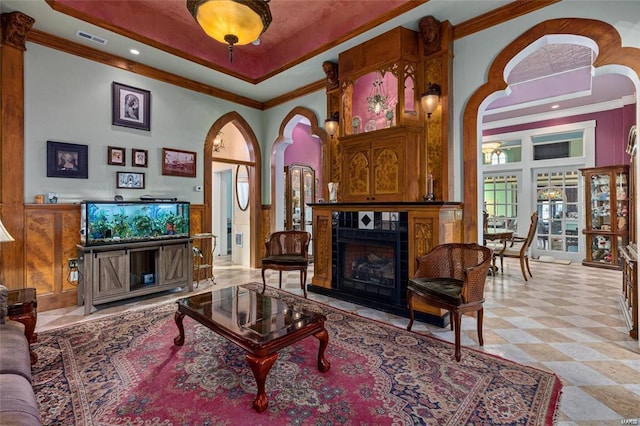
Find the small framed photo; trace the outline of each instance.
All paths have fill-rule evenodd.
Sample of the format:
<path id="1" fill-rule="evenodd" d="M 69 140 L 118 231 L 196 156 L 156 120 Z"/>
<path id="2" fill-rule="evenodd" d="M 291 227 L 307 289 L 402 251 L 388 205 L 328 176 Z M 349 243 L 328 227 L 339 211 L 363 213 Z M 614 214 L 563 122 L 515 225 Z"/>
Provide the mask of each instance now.
<path id="1" fill-rule="evenodd" d="M 126 165 L 125 157 L 126 157 L 126 148 L 108 146 L 108 165 L 117 165 L 122 166 Z"/>
<path id="2" fill-rule="evenodd" d="M 116 180 L 117 188 L 140 189 L 145 189 L 145 174 L 136 172 L 116 172 Z"/>
<path id="3" fill-rule="evenodd" d="M 196 177 L 196 152 L 185 151 L 168 148 L 163 148 L 162 152 L 163 154 L 162 175 L 189 177 Z"/>
<path id="4" fill-rule="evenodd" d="M 147 150 L 137 149 L 133 148 L 135 149 L 132 149 L 132 154 L 131 165 L 134 167 L 148 167 L 148 152 Z"/>
<path id="5" fill-rule="evenodd" d="M 75 144 L 52 141 L 47 141 L 47 177 L 75 178 L 88 179 L 88 145 Z"/>
<path id="6" fill-rule="evenodd" d="M 115 82 L 112 82 L 112 124 L 114 125 L 150 131 L 150 110 L 151 104 L 150 91 L 140 89 Z"/>

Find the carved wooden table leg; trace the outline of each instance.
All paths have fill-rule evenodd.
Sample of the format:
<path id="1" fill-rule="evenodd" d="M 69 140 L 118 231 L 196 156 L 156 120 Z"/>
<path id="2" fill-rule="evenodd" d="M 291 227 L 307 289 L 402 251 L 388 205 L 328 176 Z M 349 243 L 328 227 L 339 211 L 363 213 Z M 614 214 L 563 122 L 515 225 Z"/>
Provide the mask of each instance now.
<path id="1" fill-rule="evenodd" d="M 317 366 L 319 371 L 324 372 L 322 373 L 329 371 L 331 363 L 325 359 L 324 356 L 325 351 L 328 345 L 328 333 L 324 328 L 323 330 L 314 334 L 314 335 L 320 342 L 319 346 Z"/>
<path id="2" fill-rule="evenodd" d="M 185 314 L 178 311 L 174 313 L 174 319 L 179 331 L 179 335 L 178 336 L 174 338 L 174 344 L 178 346 L 182 346 L 184 344 L 185 336 L 183 324 L 183 319 L 185 315 Z"/>
<path id="3" fill-rule="evenodd" d="M 257 388 L 257 394 L 252 407 L 259 413 L 265 411 L 268 405 L 268 402 L 265 390 L 265 383 L 267 375 L 276 360 L 278 356 L 277 352 L 273 354 L 265 357 L 257 357 L 250 354 L 246 354 L 246 358 L 253 373 L 256 380 Z"/>

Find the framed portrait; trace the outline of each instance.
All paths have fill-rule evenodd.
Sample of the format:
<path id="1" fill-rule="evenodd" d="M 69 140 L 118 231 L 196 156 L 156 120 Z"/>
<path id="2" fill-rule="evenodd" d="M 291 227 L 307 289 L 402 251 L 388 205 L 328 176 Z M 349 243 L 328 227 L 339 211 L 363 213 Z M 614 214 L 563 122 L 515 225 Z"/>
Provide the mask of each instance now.
<path id="1" fill-rule="evenodd" d="M 124 166 L 126 163 L 125 159 L 126 155 L 126 148 L 108 146 L 108 165 L 117 165 Z"/>
<path id="2" fill-rule="evenodd" d="M 52 141 L 47 141 L 47 177 L 75 178 L 88 179 L 88 145 L 75 144 Z"/>
<path id="3" fill-rule="evenodd" d="M 150 131 L 150 110 L 151 104 L 150 91 L 136 88 L 119 83 L 113 81 L 112 86 L 112 124 L 114 125 Z"/>
<path id="4" fill-rule="evenodd" d="M 134 167 L 148 167 L 148 152 L 147 150 L 137 149 L 133 148 L 135 149 L 132 149 L 132 154 L 131 165 Z"/>
<path id="5" fill-rule="evenodd" d="M 116 172 L 116 184 L 117 188 L 138 189 L 145 189 L 145 174 L 136 172 Z"/>
<path id="6" fill-rule="evenodd" d="M 196 152 L 185 151 L 168 148 L 163 148 L 162 152 L 163 156 L 162 171 L 162 175 L 189 177 L 196 177 Z"/>

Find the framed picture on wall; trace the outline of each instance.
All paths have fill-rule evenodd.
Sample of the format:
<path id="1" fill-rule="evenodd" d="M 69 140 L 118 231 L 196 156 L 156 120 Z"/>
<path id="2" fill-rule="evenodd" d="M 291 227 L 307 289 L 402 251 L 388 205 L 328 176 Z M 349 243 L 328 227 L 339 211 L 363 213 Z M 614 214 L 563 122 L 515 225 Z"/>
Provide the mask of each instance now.
<path id="1" fill-rule="evenodd" d="M 145 189 L 145 174 L 136 172 L 116 172 L 116 180 L 117 188 L 140 189 Z"/>
<path id="2" fill-rule="evenodd" d="M 124 148 L 108 146 L 108 165 L 118 165 L 123 166 L 127 163 L 125 161 L 126 153 L 126 149 Z"/>
<path id="3" fill-rule="evenodd" d="M 151 104 L 150 91 L 140 89 L 115 82 L 112 82 L 112 124 L 114 125 L 150 131 L 150 112 Z"/>
<path id="4" fill-rule="evenodd" d="M 148 152 L 147 150 L 137 149 L 133 148 L 135 149 L 132 149 L 132 154 L 131 165 L 134 167 L 148 167 Z"/>
<path id="5" fill-rule="evenodd" d="M 163 154 L 162 175 L 189 177 L 196 177 L 196 152 L 185 151 L 176 149 L 167 148 L 163 148 L 162 152 Z"/>
<path id="6" fill-rule="evenodd" d="M 47 177 L 75 178 L 88 179 L 88 145 L 75 144 L 52 141 L 47 141 Z"/>

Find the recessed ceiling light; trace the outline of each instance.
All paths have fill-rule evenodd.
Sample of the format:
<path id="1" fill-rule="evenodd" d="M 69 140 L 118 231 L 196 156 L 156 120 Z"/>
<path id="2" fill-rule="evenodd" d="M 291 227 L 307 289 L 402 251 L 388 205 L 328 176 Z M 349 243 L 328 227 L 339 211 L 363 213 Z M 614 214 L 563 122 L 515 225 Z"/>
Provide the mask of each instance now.
<path id="1" fill-rule="evenodd" d="M 558 109 L 559 107 L 559 105 L 557 104 L 555 104 L 551 106 L 551 109 Z"/>
<path id="2" fill-rule="evenodd" d="M 130 53 L 136 55 L 140 54 L 140 52 L 136 49 L 130 49 Z"/>

